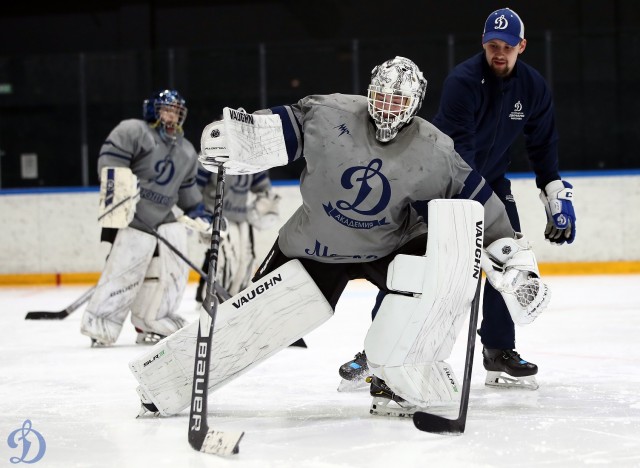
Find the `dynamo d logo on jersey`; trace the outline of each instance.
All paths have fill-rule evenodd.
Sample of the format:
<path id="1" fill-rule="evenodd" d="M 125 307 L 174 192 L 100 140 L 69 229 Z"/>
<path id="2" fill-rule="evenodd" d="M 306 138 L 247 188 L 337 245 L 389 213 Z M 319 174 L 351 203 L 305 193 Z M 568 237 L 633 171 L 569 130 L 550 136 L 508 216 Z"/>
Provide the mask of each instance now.
<path id="1" fill-rule="evenodd" d="M 11 432 L 7 439 L 8 446 L 12 449 L 21 449 L 20 456 L 12 456 L 9 460 L 12 464 L 16 464 L 20 463 L 31 464 L 38 462 L 43 458 L 46 451 L 46 443 L 44 438 L 37 430 L 33 429 L 31 421 L 28 419 L 23 422 L 21 427 Z"/>
<path id="2" fill-rule="evenodd" d="M 338 200 L 333 207 L 331 202 L 323 205 L 327 214 L 342 225 L 355 229 L 371 229 L 377 226 L 389 224 L 384 217 L 375 220 L 375 216 L 383 211 L 389 204 L 391 193 L 390 183 L 386 177 L 381 173 L 382 163 L 381 159 L 374 159 L 366 166 L 357 166 L 346 169 L 341 178 L 341 186 L 353 195 L 352 201 L 346 200 Z"/>
<path id="3" fill-rule="evenodd" d="M 167 157 L 165 159 L 156 163 L 154 169 L 158 175 L 156 176 L 154 180 L 157 184 L 162 185 L 166 185 L 173 179 L 175 172 L 174 162 Z"/>

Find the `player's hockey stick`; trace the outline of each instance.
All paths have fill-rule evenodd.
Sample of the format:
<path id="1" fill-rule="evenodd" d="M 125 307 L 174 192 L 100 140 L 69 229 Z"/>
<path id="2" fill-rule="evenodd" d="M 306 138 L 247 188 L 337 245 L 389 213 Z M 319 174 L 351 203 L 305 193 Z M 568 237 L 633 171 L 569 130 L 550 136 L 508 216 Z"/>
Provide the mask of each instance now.
<path id="1" fill-rule="evenodd" d="M 148 229 L 150 230 L 152 235 L 162 242 L 206 281 L 208 280 L 208 275 L 204 272 L 192 262 L 181 252 L 166 239 L 162 236 L 154 229 L 139 217 L 135 216 L 136 219 Z M 219 284 L 215 283 L 215 292 L 218 297 L 223 300 L 228 300 L 231 296 L 229 292 Z"/>
<path id="2" fill-rule="evenodd" d="M 78 299 L 63 310 L 57 312 L 45 311 L 31 311 L 26 314 L 25 319 L 31 319 L 35 320 L 44 319 L 56 319 L 60 320 L 65 318 L 80 307 L 86 302 L 88 301 L 93 294 L 97 286 L 94 285 L 80 296 Z"/>
<path id="3" fill-rule="evenodd" d="M 98 221 L 102 220 L 105 217 L 110 214 L 114 211 L 120 206 L 127 202 L 133 198 L 137 197 L 141 194 L 139 190 L 135 195 L 127 197 L 116 204 L 107 211 L 98 217 Z"/>
<path id="4" fill-rule="evenodd" d="M 481 274 L 480 276 L 475 294 L 471 307 L 465 365 L 462 390 L 460 407 L 457 419 L 448 419 L 444 417 L 428 413 L 418 411 L 414 414 L 413 419 L 414 424 L 419 430 L 432 433 L 445 434 L 461 434 L 465 431 L 471 381 L 476 332 L 480 299 L 481 279 Z"/>
<path id="5" fill-rule="evenodd" d="M 26 313 L 25 320 L 62 320 L 79 308 L 90 299 L 98 285 L 93 286 L 74 302 L 62 311 L 33 311 Z M 168 240 L 163 237 L 155 230 L 146 224 L 144 221 L 140 220 L 151 232 L 157 238 L 173 251 L 180 258 L 203 278 L 207 281 L 208 275 L 195 265 L 174 246 Z M 216 283 L 215 288 L 216 295 L 223 301 L 231 297 L 230 293 L 220 285 Z"/>
<path id="6" fill-rule="evenodd" d="M 220 241 L 220 223 L 222 215 L 223 192 L 225 183 L 224 174 L 224 168 L 221 164 L 218 168 L 213 225 L 209 262 L 209 273 L 205 299 L 203 303 L 204 307 L 199 316 L 199 325 L 196 344 L 194 370 L 189 421 L 188 439 L 189 443 L 194 449 L 202 452 L 220 455 L 230 455 L 238 453 L 240 441 L 245 432 L 224 432 L 209 428 L 207 420 L 209 369 L 211 358 L 211 350 L 212 338 L 218 306 L 218 299 L 215 293 L 217 261 Z"/>

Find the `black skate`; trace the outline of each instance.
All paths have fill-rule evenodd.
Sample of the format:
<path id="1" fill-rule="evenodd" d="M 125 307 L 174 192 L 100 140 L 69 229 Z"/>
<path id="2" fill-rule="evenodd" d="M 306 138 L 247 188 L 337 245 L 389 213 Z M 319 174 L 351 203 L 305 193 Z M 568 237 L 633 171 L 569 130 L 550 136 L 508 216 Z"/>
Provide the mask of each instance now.
<path id="1" fill-rule="evenodd" d="M 366 379 L 369 375 L 369 371 L 365 351 L 356 354 L 354 359 L 342 365 L 339 369 L 339 374 L 342 378 L 342 379 L 337 390 L 340 392 L 348 392 L 367 388 L 369 383 Z"/>
<path id="2" fill-rule="evenodd" d="M 409 403 L 401 397 L 397 395 L 386 385 L 385 381 L 375 376 L 372 376 L 366 379 L 370 381 L 370 394 L 373 398 L 370 410 L 370 413 L 375 415 L 405 417 L 411 417 L 418 407 Z"/>
<path id="3" fill-rule="evenodd" d="M 140 410 L 136 418 L 151 417 L 157 417 L 160 415 L 159 411 L 157 407 L 145 393 L 141 387 L 138 387 L 136 390 L 139 396 L 140 396 L 141 406 Z"/>
<path id="4" fill-rule="evenodd" d="M 499 388 L 523 388 L 532 390 L 536 390 L 539 386 L 535 377 L 538 371 L 537 365 L 526 361 L 513 349 L 493 349 L 483 348 L 483 364 L 487 372 L 487 377 L 484 385 Z"/>
<path id="5" fill-rule="evenodd" d="M 307 348 L 307 345 L 305 341 L 301 338 L 289 345 L 289 347 L 294 347 Z"/>

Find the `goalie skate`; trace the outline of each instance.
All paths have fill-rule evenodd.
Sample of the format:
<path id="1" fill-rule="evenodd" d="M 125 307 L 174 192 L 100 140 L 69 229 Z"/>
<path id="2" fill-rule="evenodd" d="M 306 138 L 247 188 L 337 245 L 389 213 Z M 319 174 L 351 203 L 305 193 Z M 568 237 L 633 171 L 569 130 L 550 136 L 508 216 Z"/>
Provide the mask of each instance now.
<path id="1" fill-rule="evenodd" d="M 147 417 L 155 418 L 161 416 L 157 408 L 144 392 L 144 391 L 140 386 L 136 390 L 140 398 L 141 406 L 138 414 L 136 417 L 137 419 Z"/>
<path id="2" fill-rule="evenodd" d="M 137 327 L 135 327 L 137 334 L 136 340 L 136 344 L 149 345 L 153 345 L 157 343 L 162 339 L 166 338 L 166 336 L 152 332 L 146 332 Z"/>
<path id="3" fill-rule="evenodd" d="M 112 343 L 106 343 L 97 339 L 92 337 L 91 339 L 91 343 L 90 347 L 93 348 L 107 348 L 112 346 Z"/>
<path id="4" fill-rule="evenodd" d="M 369 385 L 368 376 L 370 375 L 365 352 L 365 351 L 356 353 L 354 359 L 342 365 L 339 369 L 339 373 L 342 378 L 337 389 L 338 392 L 351 392 L 366 389 Z"/>
<path id="5" fill-rule="evenodd" d="M 384 381 L 375 376 L 371 376 L 366 379 L 370 382 L 370 393 L 373 399 L 370 410 L 370 414 L 374 415 L 400 417 L 412 417 L 415 412 L 420 408 L 411 404 L 396 394 L 388 387 Z"/>

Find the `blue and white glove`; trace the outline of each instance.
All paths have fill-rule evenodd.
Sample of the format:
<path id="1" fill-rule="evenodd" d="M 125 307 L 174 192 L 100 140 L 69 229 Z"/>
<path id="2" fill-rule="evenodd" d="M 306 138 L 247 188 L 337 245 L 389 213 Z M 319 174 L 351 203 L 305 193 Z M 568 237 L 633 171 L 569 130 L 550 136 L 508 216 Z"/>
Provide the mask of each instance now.
<path id="1" fill-rule="evenodd" d="M 188 217 L 195 220 L 199 218 L 208 224 L 212 224 L 213 214 L 206 209 L 204 203 L 200 202 L 192 208 L 186 211 L 185 214 Z"/>
<path id="2" fill-rule="evenodd" d="M 194 232 L 199 236 L 198 241 L 204 245 L 208 245 L 210 243 L 212 234 L 212 213 L 207 210 L 202 202 L 187 211 L 181 216 L 177 220 L 185 225 L 188 230 L 188 233 Z"/>
<path id="3" fill-rule="evenodd" d="M 554 180 L 546 185 L 539 195 L 543 204 L 544 204 L 547 217 L 547 223 L 544 234 L 546 239 L 551 243 L 559 245 L 565 243 L 571 244 L 574 241 L 576 233 L 576 217 L 573 205 L 573 186 L 568 182 L 561 180 Z"/>

